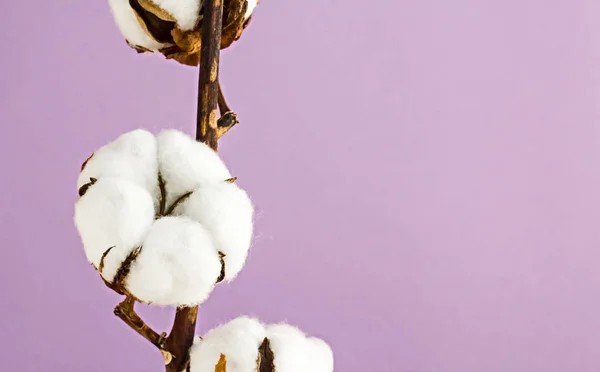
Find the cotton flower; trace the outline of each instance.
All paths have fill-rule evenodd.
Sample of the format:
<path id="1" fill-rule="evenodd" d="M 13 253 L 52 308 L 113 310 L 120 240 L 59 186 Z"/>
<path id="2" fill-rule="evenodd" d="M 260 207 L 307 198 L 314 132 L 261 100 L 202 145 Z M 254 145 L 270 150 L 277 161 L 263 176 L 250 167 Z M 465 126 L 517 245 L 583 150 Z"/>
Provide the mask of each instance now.
<path id="1" fill-rule="evenodd" d="M 258 320 L 246 317 L 239 317 L 222 326 L 210 331 L 204 336 L 196 339 L 190 351 L 190 372 L 213 372 L 221 354 L 225 355 L 226 359 L 228 372 L 256 372 L 258 363 L 273 363 L 276 372 L 332 372 L 334 367 L 333 354 L 331 348 L 323 340 L 307 336 L 297 328 L 287 324 L 263 325 Z M 260 350 L 265 348 L 269 350 Z"/>
<path id="2" fill-rule="evenodd" d="M 195 66 L 199 65 L 203 0 L 108 0 L 116 24 L 122 35 L 130 46 L 140 52 L 161 53 L 166 57 L 187 65 Z M 232 0 L 224 3 L 223 16 L 223 30 L 221 44 L 221 48 L 226 48 L 239 38 L 246 27 L 256 7 L 260 0 Z"/>
<path id="3" fill-rule="evenodd" d="M 96 151 L 83 165 L 78 181 L 80 197 L 75 206 L 75 226 L 79 232 L 87 259 L 117 292 L 130 295 L 139 301 L 158 305 L 189 306 L 200 304 L 210 295 L 216 283 L 224 279 L 231 280 L 239 273 L 245 262 L 251 242 L 253 223 L 253 206 L 246 192 L 233 183 L 230 172 L 214 150 L 181 132 L 169 129 L 156 136 L 144 130 L 136 130 L 125 134 Z"/>

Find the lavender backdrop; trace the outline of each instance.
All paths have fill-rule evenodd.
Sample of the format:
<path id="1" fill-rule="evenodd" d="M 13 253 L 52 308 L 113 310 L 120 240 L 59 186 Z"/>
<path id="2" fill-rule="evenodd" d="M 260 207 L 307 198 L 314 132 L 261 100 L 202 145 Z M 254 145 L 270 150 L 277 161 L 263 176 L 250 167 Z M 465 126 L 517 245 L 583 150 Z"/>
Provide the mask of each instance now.
<path id="1" fill-rule="evenodd" d="M 221 143 L 222 154 L 258 206 L 257 237 L 246 269 L 233 284 L 221 286 L 201 309 L 200 332 L 241 314 L 256 315 L 266 321 L 288 321 L 329 341 L 336 352 L 337 372 L 593 372 L 600 370 L 600 125 L 600 2 L 593 0 L 404 0 L 382 2 L 339 0 L 263 1 L 242 41 L 223 54 L 222 76 L 229 100 L 243 121 Z M 1 1 L 2 67 L 0 97 L 1 146 L 0 355 L 3 370 L 38 371 L 137 372 L 162 371 L 160 354 L 111 314 L 119 298 L 105 287 L 85 260 L 72 220 L 78 169 L 91 151 L 122 133 L 139 126 L 155 130 L 172 126 L 192 132 L 195 118 L 196 71 L 152 56 L 137 56 L 117 33 L 105 1 L 35 1 Z M 142 309 L 143 315 L 160 331 L 170 327 L 171 309 Z"/>

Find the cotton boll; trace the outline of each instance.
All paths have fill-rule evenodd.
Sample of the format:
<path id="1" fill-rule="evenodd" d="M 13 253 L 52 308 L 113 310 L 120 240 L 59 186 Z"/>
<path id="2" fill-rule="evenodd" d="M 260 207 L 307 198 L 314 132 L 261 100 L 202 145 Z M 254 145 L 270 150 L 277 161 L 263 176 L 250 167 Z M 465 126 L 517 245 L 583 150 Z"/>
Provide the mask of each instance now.
<path id="1" fill-rule="evenodd" d="M 201 339 L 196 339 L 190 351 L 190 372 L 213 372 L 221 354 L 226 355 L 227 365 L 227 372 L 255 372 L 259 346 L 265 338 L 265 330 L 262 324 L 257 320 L 246 317 L 240 317 L 218 328 L 211 330 Z"/>
<path id="2" fill-rule="evenodd" d="M 128 181 L 112 178 L 102 178 L 95 182 L 75 204 L 75 225 L 79 232 L 88 261 L 93 264 L 96 268 L 100 268 L 100 263 L 103 255 L 109 248 L 113 247 L 105 257 L 102 275 L 107 281 L 112 282 L 117 271 L 124 259 L 137 247 L 141 246 L 154 220 L 154 207 L 152 197 L 142 188 Z"/>
<path id="3" fill-rule="evenodd" d="M 132 295 L 144 302 L 160 305 L 185 306 L 197 305 L 204 301 L 212 291 L 221 271 L 221 262 L 208 231 L 200 224 L 185 217 L 163 217 L 155 222 L 143 244 L 141 251 L 131 266 L 129 274 L 126 280 L 125 286 Z"/>
<path id="4" fill-rule="evenodd" d="M 205 144 L 196 141 L 184 133 L 174 130 L 167 130 L 162 132 L 157 136 L 158 146 L 158 152 L 159 170 L 164 181 L 167 192 L 167 207 L 182 195 L 194 190 L 203 184 L 221 182 L 232 177 L 217 153 Z"/>
<path id="5" fill-rule="evenodd" d="M 218 250 L 224 253 L 225 271 L 225 278 L 230 281 L 240 272 L 246 260 L 251 243 L 253 228 L 253 206 L 246 192 L 233 183 L 221 182 L 216 184 L 206 184 L 197 189 L 183 202 L 175 209 L 174 214 L 187 216 L 205 226 L 211 232 Z"/>
<path id="6" fill-rule="evenodd" d="M 270 345 L 274 355 L 274 361 L 275 369 L 279 372 L 333 372 L 333 356 L 329 347 L 324 341 L 314 338 L 309 338 L 301 331 L 297 328 L 287 324 L 279 324 L 266 327 L 266 334 L 270 341 Z"/>
<path id="7" fill-rule="evenodd" d="M 156 52 L 166 46 L 166 45 L 155 40 L 146 33 L 140 24 L 134 11 L 131 7 L 128 0 L 108 0 L 108 2 L 116 24 L 122 35 L 130 44 L 142 47 L 154 52 Z"/>
<path id="8" fill-rule="evenodd" d="M 100 148 L 86 162 L 78 178 L 78 188 L 90 182 L 90 178 L 100 179 L 104 177 L 114 177 L 130 181 L 142 187 L 157 200 L 159 195 L 158 176 L 157 144 L 155 135 L 147 131 L 139 129 L 123 134 L 112 142 Z"/>

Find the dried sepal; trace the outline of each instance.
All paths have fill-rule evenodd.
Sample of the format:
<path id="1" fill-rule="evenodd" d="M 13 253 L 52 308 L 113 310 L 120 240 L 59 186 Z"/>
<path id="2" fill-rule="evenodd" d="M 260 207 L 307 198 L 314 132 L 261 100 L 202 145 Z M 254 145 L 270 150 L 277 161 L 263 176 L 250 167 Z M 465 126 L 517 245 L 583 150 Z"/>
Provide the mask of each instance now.
<path id="1" fill-rule="evenodd" d="M 275 372 L 274 359 L 274 355 L 270 345 L 270 341 L 268 337 L 265 337 L 258 350 L 257 362 L 257 366 L 256 371 L 259 372 Z"/>
<path id="2" fill-rule="evenodd" d="M 216 365 L 215 368 L 215 372 L 226 372 L 227 368 L 226 367 L 227 363 L 226 362 L 226 356 L 223 354 L 221 354 L 219 360 Z"/>
<path id="3" fill-rule="evenodd" d="M 91 186 L 93 186 L 97 181 L 97 179 L 92 177 L 89 178 L 90 181 L 79 188 L 78 193 L 79 197 L 83 197 Z"/>

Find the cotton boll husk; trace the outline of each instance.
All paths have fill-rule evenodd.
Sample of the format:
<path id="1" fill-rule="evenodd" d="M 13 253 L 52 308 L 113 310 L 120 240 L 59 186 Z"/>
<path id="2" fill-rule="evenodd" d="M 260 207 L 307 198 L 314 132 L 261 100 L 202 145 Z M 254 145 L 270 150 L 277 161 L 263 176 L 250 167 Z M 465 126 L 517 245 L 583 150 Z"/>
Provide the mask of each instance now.
<path id="1" fill-rule="evenodd" d="M 166 46 L 166 45 L 155 40 L 146 33 L 140 24 L 134 11 L 131 7 L 128 0 L 108 0 L 108 2 L 116 24 L 122 35 L 127 41 L 133 45 L 143 47 L 151 51 L 156 52 Z"/>
<path id="2" fill-rule="evenodd" d="M 197 305 L 204 301 L 212 291 L 221 271 L 221 262 L 208 231 L 200 224 L 185 217 L 163 217 L 154 223 L 137 258 L 133 261 L 125 286 L 132 295 L 144 302 L 160 305 L 183 306 Z"/>
<path id="3" fill-rule="evenodd" d="M 257 320 L 246 317 L 240 317 L 218 328 L 209 331 L 202 339 L 198 338 L 195 341 L 190 351 L 190 368 L 191 372 L 213 372 L 221 354 L 226 355 L 227 367 L 227 372 L 255 372 L 259 346 L 265 338 L 265 330 L 263 325 Z"/>
<path id="4" fill-rule="evenodd" d="M 211 232 L 218 250 L 225 254 L 224 260 L 225 264 L 225 278 L 230 281 L 240 272 L 246 260 L 251 243 L 253 228 L 253 206 L 246 192 L 233 183 L 222 182 L 215 184 L 206 184 L 197 189 L 183 202 L 175 209 L 174 214 L 187 216 L 205 226 Z"/>
<path id="5" fill-rule="evenodd" d="M 74 220 L 82 241 L 87 260 L 98 269 L 103 254 L 111 247 L 113 247 L 104 259 L 104 267 L 101 275 L 108 281 L 112 282 L 117 271 L 124 259 L 136 248 L 141 246 L 151 227 L 154 219 L 154 206 L 152 198 L 149 193 L 139 186 L 124 180 L 113 178 L 103 178 L 96 181 L 76 203 Z"/>
<path id="6" fill-rule="evenodd" d="M 89 182 L 91 178 L 100 179 L 104 177 L 113 177 L 128 180 L 142 187 L 154 197 L 157 205 L 159 196 L 158 177 L 157 142 L 155 137 L 151 132 L 139 129 L 124 134 L 113 141 L 97 150 L 86 163 L 81 172 L 78 179 L 78 188 Z"/>
<path id="7" fill-rule="evenodd" d="M 159 169 L 167 191 L 167 206 L 169 206 L 182 195 L 192 191 L 204 184 L 221 182 L 232 177 L 217 153 L 205 144 L 196 141 L 186 134 L 176 130 L 167 130 L 162 132 L 157 136 Z"/>
<path id="8" fill-rule="evenodd" d="M 266 326 L 266 335 L 270 341 L 270 345 L 274 355 L 274 361 L 275 369 L 279 372 L 333 372 L 333 356 L 329 347 L 324 341 L 316 338 L 309 338 L 301 331 L 297 328 L 287 324 L 278 324 Z"/>

